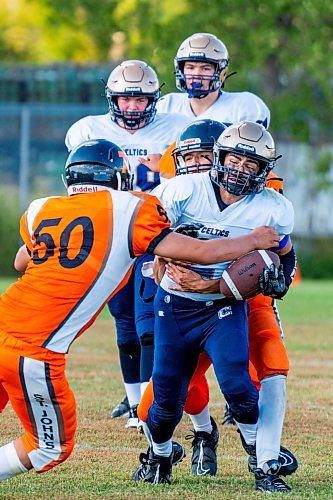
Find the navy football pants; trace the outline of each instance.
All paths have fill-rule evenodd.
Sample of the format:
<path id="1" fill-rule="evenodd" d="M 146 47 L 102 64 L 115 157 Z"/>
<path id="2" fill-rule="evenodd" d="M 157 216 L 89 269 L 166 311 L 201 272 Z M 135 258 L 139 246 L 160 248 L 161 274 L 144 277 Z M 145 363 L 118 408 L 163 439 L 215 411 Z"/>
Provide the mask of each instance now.
<path id="1" fill-rule="evenodd" d="M 189 382 L 193 374 L 201 351 L 205 350 L 211 358 L 220 388 L 236 420 L 242 423 L 256 423 L 258 418 L 258 392 L 251 380 L 248 371 L 249 358 L 246 302 L 225 299 L 214 301 L 195 301 L 169 294 L 159 287 L 155 299 L 155 345 L 153 374 L 154 402 L 149 411 L 147 421 L 153 440 L 157 443 L 162 443 L 171 438 L 175 428 L 181 420 Z"/>
<path id="2" fill-rule="evenodd" d="M 153 300 L 148 300 L 154 297 L 156 290 L 156 286 L 154 282 L 151 278 L 143 278 L 141 270 L 143 262 L 152 261 L 155 256 L 145 255 L 136 259 L 131 275 L 128 282 L 108 303 L 109 310 L 115 320 L 117 336 L 117 343 L 120 353 L 121 366 L 124 380 L 127 383 L 136 383 L 140 381 L 140 344 L 141 342 L 145 349 L 149 348 L 149 344 L 153 344 L 154 320 L 154 315 Z M 149 380 L 152 366 L 147 368 L 147 374 L 144 374 L 143 379 Z"/>

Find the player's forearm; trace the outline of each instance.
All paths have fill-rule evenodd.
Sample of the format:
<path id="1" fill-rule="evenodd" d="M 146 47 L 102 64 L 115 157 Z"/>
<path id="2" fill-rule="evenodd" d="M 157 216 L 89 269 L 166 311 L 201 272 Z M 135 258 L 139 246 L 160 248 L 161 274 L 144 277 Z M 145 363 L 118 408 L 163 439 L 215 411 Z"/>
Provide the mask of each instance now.
<path id="1" fill-rule="evenodd" d="M 236 238 L 222 239 L 223 238 L 202 241 L 188 237 L 175 233 L 170 233 L 154 248 L 154 253 L 163 257 L 169 257 L 173 259 L 180 260 L 202 264 L 206 264 L 222 262 L 233 260 L 244 254 L 256 249 L 265 249 L 277 246 L 279 242 L 279 238 L 276 232 L 272 227 L 264 226 L 257 228 L 247 235 Z"/>
<path id="2" fill-rule="evenodd" d="M 200 258 L 201 260 L 197 260 L 198 263 L 207 264 L 212 263 L 229 261 L 234 260 L 243 255 L 255 249 L 265 249 L 273 247 L 278 244 L 277 240 L 273 241 L 273 239 L 266 243 L 260 238 L 258 239 L 256 232 L 252 232 L 247 235 L 235 238 L 225 239 L 216 239 L 203 242 L 206 245 Z M 200 243 L 200 240 L 196 240 L 196 243 Z"/>

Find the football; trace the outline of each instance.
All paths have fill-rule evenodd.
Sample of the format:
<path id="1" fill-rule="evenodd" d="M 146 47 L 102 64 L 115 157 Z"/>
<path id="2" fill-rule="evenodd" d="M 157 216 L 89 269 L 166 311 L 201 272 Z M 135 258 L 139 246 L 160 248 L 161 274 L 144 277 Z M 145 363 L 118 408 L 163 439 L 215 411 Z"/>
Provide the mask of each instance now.
<path id="1" fill-rule="evenodd" d="M 229 298 L 234 298 L 237 300 L 244 300 L 259 294 L 260 292 L 259 278 L 265 268 L 269 268 L 273 264 L 278 268 L 280 264 L 279 256 L 275 252 L 267 250 L 254 250 L 233 261 L 224 271 L 220 281 L 220 290 L 222 294 Z"/>

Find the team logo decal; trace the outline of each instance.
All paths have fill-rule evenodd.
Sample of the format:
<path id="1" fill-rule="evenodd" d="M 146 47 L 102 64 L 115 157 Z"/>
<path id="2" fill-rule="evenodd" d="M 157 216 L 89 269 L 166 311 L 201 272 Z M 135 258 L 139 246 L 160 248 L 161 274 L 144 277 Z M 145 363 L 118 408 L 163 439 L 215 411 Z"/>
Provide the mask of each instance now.
<path id="1" fill-rule="evenodd" d="M 231 306 L 226 306 L 224 307 L 218 311 L 218 315 L 219 319 L 222 319 L 227 316 L 232 315 L 232 310 Z"/>

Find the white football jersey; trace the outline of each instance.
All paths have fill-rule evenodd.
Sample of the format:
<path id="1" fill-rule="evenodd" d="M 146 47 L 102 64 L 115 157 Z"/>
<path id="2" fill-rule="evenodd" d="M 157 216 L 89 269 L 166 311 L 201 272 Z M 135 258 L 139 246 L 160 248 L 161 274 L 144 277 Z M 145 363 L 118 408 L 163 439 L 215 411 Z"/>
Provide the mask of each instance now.
<path id="1" fill-rule="evenodd" d="M 209 109 L 197 116 L 193 113 L 187 93 L 170 93 L 162 97 L 157 103 L 157 109 L 158 113 L 178 113 L 189 117 L 193 120 L 198 119 L 210 119 L 225 123 L 238 123 L 244 121 L 252 121 L 263 124 L 268 129 L 270 122 L 270 111 L 264 102 L 255 94 L 248 92 L 226 92 L 222 91 L 217 100 Z"/>
<path id="2" fill-rule="evenodd" d="M 218 204 L 212 182 L 210 178 L 210 171 L 202 174 L 190 174 L 178 176 L 156 187 L 153 193 L 162 203 L 171 221 L 172 226 L 177 226 L 182 223 L 192 223 L 197 222 L 203 224 L 198 236 L 203 239 L 220 238 L 231 238 L 246 235 L 258 226 L 267 225 L 274 227 L 280 236 L 280 240 L 292 233 L 294 221 L 294 212 L 291 202 L 274 190 L 266 188 L 259 194 L 248 195 L 236 202 L 228 206 L 221 211 Z M 219 264 L 207 265 L 192 265 L 188 267 L 207 279 L 216 279 L 221 277 L 223 272 L 230 262 L 224 262 Z M 221 294 L 205 294 L 174 291 L 168 288 L 174 284 L 165 274 L 161 283 L 162 288 L 171 293 L 195 300 L 212 300 L 221 298 Z"/>
<path id="3" fill-rule="evenodd" d="M 127 156 L 134 175 L 134 189 L 140 189 L 147 190 L 143 186 L 154 182 L 154 173 L 142 165 L 139 160 L 142 157 L 146 157 L 150 154 L 163 154 L 170 144 L 175 140 L 179 133 L 191 120 L 184 115 L 164 114 L 159 114 L 155 116 L 154 120 L 144 127 L 137 130 L 132 134 L 127 130 L 119 126 L 116 122 L 112 121 L 109 113 L 102 115 L 87 116 L 81 119 L 72 125 L 66 134 L 65 143 L 69 151 L 83 142 L 92 139 L 105 139 L 114 143 L 123 149 Z M 141 182 L 137 179 L 143 175 L 148 177 Z"/>

